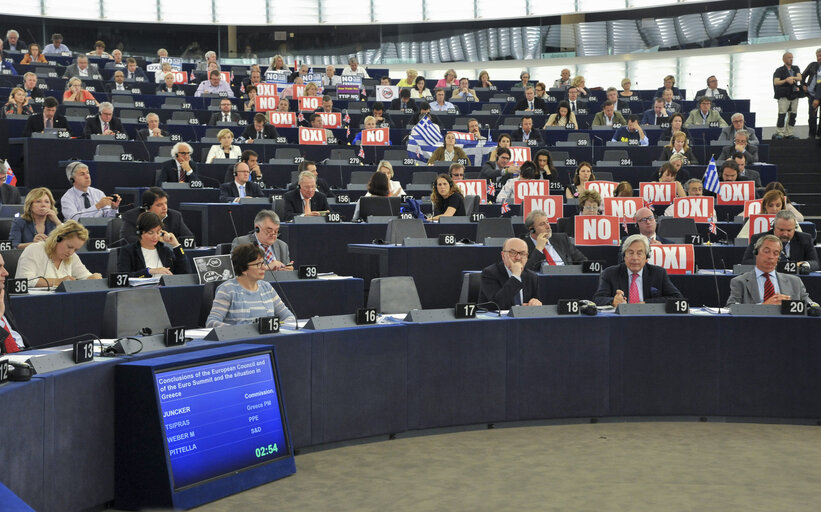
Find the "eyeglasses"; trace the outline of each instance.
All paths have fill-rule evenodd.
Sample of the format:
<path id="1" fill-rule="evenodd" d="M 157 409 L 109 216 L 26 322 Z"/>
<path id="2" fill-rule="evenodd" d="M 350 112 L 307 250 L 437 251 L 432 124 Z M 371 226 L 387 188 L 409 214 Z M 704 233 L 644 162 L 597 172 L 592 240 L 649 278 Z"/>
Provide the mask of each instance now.
<path id="1" fill-rule="evenodd" d="M 192 153 L 190 152 L 185 152 L 181 151 L 176 154 L 181 155 L 189 155 Z"/>
<path id="2" fill-rule="evenodd" d="M 598 211 L 599 207 L 597 205 L 593 205 L 591 206 L 583 206 L 582 209 L 584 211 Z"/>
<path id="3" fill-rule="evenodd" d="M 522 258 L 526 257 L 528 253 L 525 251 L 508 250 L 503 252 L 507 253 L 510 257 L 515 257 L 517 256 L 521 258 Z"/>
<path id="4" fill-rule="evenodd" d="M 252 267 L 261 268 L 265 265 L 265 261 L 263 260 L 261 260 L 257 262 L 253 262 L 248 264 L 249 268 Z"/>
<path id="5" fill-rule="evenodd" d="M 652 216 L 649 216 L 638 219 L 636 219 L 636 222 L 649 223 L 653 220 L 654 220 L 654 217 Z"/>

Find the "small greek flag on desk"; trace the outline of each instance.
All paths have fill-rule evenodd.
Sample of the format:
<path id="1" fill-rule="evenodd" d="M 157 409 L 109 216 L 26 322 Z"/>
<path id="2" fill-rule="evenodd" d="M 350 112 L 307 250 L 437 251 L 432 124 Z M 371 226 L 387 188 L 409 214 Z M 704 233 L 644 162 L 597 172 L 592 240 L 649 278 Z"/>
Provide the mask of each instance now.
<path id="1" fill-rule="evenodd" d="M 717 173 L 717 169 L 715 160 L 713 155 L 711 159 L 704 176 L 703 184 L 705 189 L 717 195 L 720 189 L 719 182 L 719 178 Z"/>

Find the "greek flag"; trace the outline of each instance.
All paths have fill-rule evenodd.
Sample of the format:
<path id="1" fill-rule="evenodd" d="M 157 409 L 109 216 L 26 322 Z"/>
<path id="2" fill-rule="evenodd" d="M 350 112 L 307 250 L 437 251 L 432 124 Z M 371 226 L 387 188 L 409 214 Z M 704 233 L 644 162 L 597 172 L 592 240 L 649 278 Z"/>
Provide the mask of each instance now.
<path id="1" fill-rule="evenodd" d="M 444 138 L 439 128 L 429 117 L 425 116 L 414 126 L 409 136 L 407 146 L 408 158 L 413 158 L 422 162 L 427 162 L 437 148 L 443 146 Z M 456 144 L 463 149 L 474 165 L 481 165 L 486 155 L 495 148 L 496 144 L 489 141 L 471 141 L 463 140 Z"/>
<path id="2" fill-rule="evenodd" d="M 717 173 L 717 169 L 715 160 L 713 155 L 710 162 L 704 175 L 703 183 L 705 189 L 718 195 L 720 188 L 719 183 L 719 179 Z"/>

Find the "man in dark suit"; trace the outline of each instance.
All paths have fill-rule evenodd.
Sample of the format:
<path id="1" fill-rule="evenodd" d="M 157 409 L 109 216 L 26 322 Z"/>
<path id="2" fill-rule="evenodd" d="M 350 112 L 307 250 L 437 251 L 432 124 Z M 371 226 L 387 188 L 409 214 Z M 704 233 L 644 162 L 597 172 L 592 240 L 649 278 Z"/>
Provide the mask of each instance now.
<path id="1" fill-rule="evenodd" d="M 99 115 L 87 119 L 84 129 L 84 138 L 91 138 L 91 135 L 101 134 L 104 135 L 113 135 L 117 133 L 124 133 L 124 129 L 121 120 L 113 116 L 113 112 L 114 108 L 112 104 L 108 102 L 102 102 L 99 107 Z"/>
<path id="2" fill-rule="evenodd" d="M 684 298 L 680 292 L 672 283 L 666 271 L 661 267 L 647 263 L 650 252 L 649 240 L 643 235 L 637 234 L 629 236 L 622 246 L 621 251 L 624 262 L 607 268 L 601 274 L 598 288 L 594 296 L 594 302 L 600 306 L 617 306 L 623 303 L 641 303 L 664 302 L 668 299 L 675 298 Z"/>
<path id="3" fill-rule="evenodd" d="M 493 302 L 501 309 L 509 309 L 514 305 L 540 306 L 542 304 L 538 298 L 538 278 L 535 272 L 524 267 L 527 260 L 527 244 L 519 238 L 509 238 L 505 243 L 501 252 L 502 260 L 483 269 L 481 276 L 481 282 L 479 296 L 479 303 Z M 496 309 L 492 305 L 488 308 Z"/>
<path id="4" fill-rule="evenodd" d="M 252 143 L 257 139 L 263 139 L 276 140 L 279 135 L 276 127 L 268 123 L 265 114 L 261 113 L 254 114 L 253 124 L 246 126 L 246 127 L 241 135 L 248 143 Z"/>
<path id="5" fill-rule="evenodd" d="M 234 167 L 234 178 L 232 182 L 224 183 L 220 186 L 220 202 L 231 202 L 238 203 L 243 197 L 266 197 L 260 187 L 253 182 L 249 181 L 250 175 L 250 169 L 247 163 L 239 161 Z"/>
<path id="6" fill-rule="evenodd" d="M 585 114 L 587 110 L 588 100 L 578 97 L 578 89 L 575 87 L 570 87 L 567 91 L 567 101 L 570 106 L 570 110 L 572 114 L 580 115 L 580 108 Z"/>
<path id="7" fill-rule="evenodd" d="M 566 265 L 577 264 L 587 260 L 586 256 L 571 243 L 567 235 L 563 233 L 552 233 L 547 214 L 543 210 L 535 209 L 530 212 L 525 220 L 525 225 L 529 233 L 523 236 L 528 248 L 529 256 L 525 267 L 536 272 L 540 271 L 542 263 L 547 262 L 551 265 Z"/>
<path id="8" fill-rule="evenodd" d="M 172 233 L 178 238 L 194 236 L 183 220 L 182 216 L 179 211 L 168 208 L 168 195 L 161 187 L 152 187 L 142 193 L 142 202 L 140 208 L 132 208 L 122 214 L 123 222 L 118 236 L 130 244 L 136 242 L 139 238 L 136 233 L 137 219 L 142 212 L 147 211 L 157 214 L 162 221 L 164 231 Z"/>
<path id="9" fill-rule="evenodd" d="M 126 61 L 126 69 L 123 71 L 126 82 L 146 82 L 147 78 L 145 73 L 142 69 L 137 66 L 137 61 L 133 58 L 128 58 Z"/>
<path id="10" fill-rule="evenodd" d="M 161 186 L 162 182 L 182 182 L 201 181 L 196 169 L 196 165 L 191 159 L 192 147 L 188 144 L 184 142 L 179 142 L 172 147 L 171 152 L 172 159 L 163 163 L 158 181 L 157 186 Z"/>
<path id="11" fill-rule="evenodd" d="M 69 124 L 66 118 L 56 114 L 59 103 L 54 97 L 46 97 L 43 104 L 43 109 L 42 113 L 29 116 L 23 131 L 24 137 L 30 137 L 32 133 L 38 132 L 42 132 L 47 128 L 61 128 L 69 131 Z"/>
<path id="12" fill-rule="evenodd" d="M 718 88 L 718 79 L 713 75 L 707 78 L 707 88 L 697 91 L 694 97 L 698 98 L 706 96 L 716 99 L 730 99 L 728 92 L 724 89 Z"/>
<path id="13" fill-rule="evenodd" d="M 547 103 L 542 99 L 535 96 L 535 88 L 532 86 L 528 86 L 525 90 L 525 98 L 519 101 L 515 107 L 515 111 L 527 111 L 531 112 L 540 111 L 543 113 L 547 113 Z"/>
<path id="14" fill-rule="evenodd" d="M 150 140 L 151 137 L 169 137 L 169 132 L 159 127 L 160 123 L 159 116 L 155 113 L 149 113 L 146 117 L 147 128 L 144 128 L 137 131 L 136 140 Z"/>
<path id="15" fill-rule="evenodd" d="M 513 141 L 522 141 L 535 140 L 540 143 L 542 142 L 542 138 L 540 132 L 536 129 L 533 128 L 533 120 L 531 116 L 526 115 L 521 118 L 521 124 L 519 128 L 510 134 Z"/>
<path id="16" fill-rule="evenodd" d="M 317 190 L 322 193 L 327 197 L 331 195 L 330 184 L 323 178 L 318 175 L 318 171 L 316 163 L 313 161 L 305 160 L 299 164 L 298 171 L 301 175 L 302 171 L 307 171 L 313 174 L 316 178 Z M 298 187 L 298 182 L 294 182 L 287 185 L 287 190 L 292 190 Z M 297 179 L 300 177 L 297 174 Z"/>
<path id="17" fill-rule="evenodd" d="M 213 113 L 207 125 L 215 126 L 220 122 L 227 122 L 236 123 L 239 121 L 240 117 L 238 113 L 232 111 L 232 104 L 229 98 L 222 98 L 220 101 L 220 111 Z"/>
<path id="18" fill-rule="evenodd" d="M 79 55 L 74 64 L 68 65 L 62 78 L 70 79 L 74 77 L 82 78 L 83 80 L 100 79 L 100 72 L 96 64 L 89 64 L 88 57 L 84 55 Z"/>
<path id="19" fill-rule="evenodd" d="M 108 83 L 105 85 L 108 93 L 110 94 L 117 91 L 121 91 L 127 93 L 131 93 L 131 86 L 125 83 L 124 73 L 120 69 L 114 72 L 111 83 Z"/>
<path id="20" fill-rule="evenodd" d="M 639 229 L 639 233 L 647 237 L 650 244 L 671 244 L 673 242 L 663 237 L 657 236 L 656 231 L 657 222 L 653 211 L 647 207 L 644 207 L 637 210 L 634 217 L 636 223 Z"/>
<path id="21" fill-rule="evenodd" d="M 735 132 L 733 144 L 724 147 L 720 155 L 717 159 L 718 161 L 725 160 L 732 157 L 736 152 L 741 153 L 746 157 L 746 163 L 752 164 L 756 163 L 758 155 L 758 151 L 757 147 L 749 144 L 748 134 L 746 130 L 739 130 Z"/>
<path id="22" fill-rule="evenodd" d="M 430 118 L 431 122 L 432 122 L 441 128 L 442 124 L 437 116 L 431 112 L 430 105 L 427 101 L 422 101 L 419 106 L 419 110 L 414 114 L 412 115 L 410 120 L 408 123 L 409 126 L 413 126 L 417 124 L 421 118 L 426 116 Z"/>
<path id="23" fill-rule="evenodd" d="M 764 234 L 751 246 L 755 260 L 755 268 L 750 271 L 732 279 L 730 285 L 730 294 L 727 304 L 759 304 L 778 305 L 784 300 L 800 300 L 806 302 L 812 302 L 802 281 L 797 276 L 776 272 L 776 268 L 783 251 L 781 240 L 776 236 L 769 234 Z"/>
<path id="24" fill-rule="evenodd" d="M 641 125 L 659 125 L 662 123 L 667 121 L 668 117 L 664 107 L 664 103 L 661 98 L 657 98 L 652 109 L 649 109 L 644 112 L 641 121 Z"/>
<path id="25" fill-rule="evenodd" d="M 327 198 L 323 193 L 317 191 L 316 176 L 312 173 L 308 171 L 302 171 L 299 176 L 297 188 L 283 195 L 284 203 L 284 220 L 288 221 L 299 215 L 312 216 L 316 216 L 329 210 Z"/>
<path id="26" fill-rule="evenodd" d="M 247 235 L 239 236 L 232 241 L 232 251 L 237 245 L 250 243 L 259 246 L 264 254 L 266 265 L 270 270 L 293 270 L 293 262 L 290 258 L 288 245 L 278 237 L 280 229 L 280 219 L 274 211 L 265 209 L 257 213 L 254 220 L 254 230 Z"/>
<path id="27" fill-rule="evenodd" d="M 805 233 L 796 231 L 797 221 L 794 214 L 788 210 L 781 210 L 776 214 L 772 230 L 765 233 L 753 235 L 742 259 L 742 264 L 753 264 L 755 260 L 754 246 L 759 239 L 768 234 L 777 236 L 782 243 L 781 261 L 788 261 L 797 263 L 801 267 L 805 267 L 810 270 L 815 271 L 819 270 L 819 258 L 811 236 Z"/>
<path id="28" fill-rule="evenodd" d="M 410 97 L 410 89 L 406 88 L 402 88 L 399 93 L 399 97 L 392 100 L 390 106 L 390 110 L 401 110 L 403 111 L 409 109 L 413 110 L 415 112 L 419 110 L 414 99 Z"/>
<path id="29" fill-rule="evenodd" d="M 322 102 L 321 107 L 314 111 L 317 113 L 323 112 L 327 113 L 340 112 L 342 111 L 338 108 L 333 106 L 333 101 L 330 95 L 324 95 L 322 98 Z"/>
<path id="30" fill-rule="evenodd" d="M 43 96 L 42 92 L 38 86 L 38 79 L 37 75 L 33 72 L 28 72 L 23 75 L 24 81 L 22 86 L 27 95 L 32 98 L 37 98 Z"/>

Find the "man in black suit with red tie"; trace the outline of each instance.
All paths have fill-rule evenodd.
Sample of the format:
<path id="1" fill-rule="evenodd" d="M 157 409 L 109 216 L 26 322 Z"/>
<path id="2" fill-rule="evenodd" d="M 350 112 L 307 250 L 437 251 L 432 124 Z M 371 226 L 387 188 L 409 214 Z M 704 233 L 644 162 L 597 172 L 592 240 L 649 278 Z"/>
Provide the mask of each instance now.
<path id="1" fill-rule="evenodd" d="M 121 120 L 113 116 L 114 106 L 108 102 L 102 102 L 99 107 L 99 115 L 87 119 L 84 129 L 84 137 L 89 139 L 93 135 L 113 135 L 117 133 L 124 133 L 124 129 Z"/>
<path id="2" fill-rule="evenodd" d="M 525 267 L 539 273 L 542 264 L 546 261 L 552 265 L 566 265 L 577 264 L 587 260 L 586 256 L 570 241 L 567 234 L 561 233 L 552 233 L 547 214 L 542 210 L 534 209 L 528 215 L 524 223 L 529 232 L 523 238 L 528 247 L 529 256 Z"/>
<path id="3" fill-rule="evenodd" d="M 628 237 L 623 244 L 621 250 L 623 257 L 623 263 L 609 267 L 602 272 L 597 290 L 594 296 L 594 302 L 599 306 L 617 306 L 623 303 L 656 303 L 675 298 L 680 299 L 684 298 L 680 292 L 672 283 L 664 268 L 647 263 L 650 253 L 650 242 L 644 235 L 636 234 Z"/>
<path id="4" fill-rule="evenodd" d="M 192 147 L 188 144 L 184 142 L 179 142 L 172 147 L 171 152 L 172 159 L 163 163 L 156 185 L 160 187 L 163 182 L 173 182 L 171 183 L 183 182 L 200 181 L 199 175 L 197 174 L 196 165 L 191 159 Z"/>
<path id="5" fill-rule="evenodd" d="M 308 171 L 302 171 L 299 176 L 297 188 L 283 195 L 284 205 L 284 221 L 291 221 L 296 216 L 316 216 L 329 210 L 327 199 L 323 193 L 317 191 L 316 184 L 316 176 L 312 173 Z"/>
<path id="6" fill-rule="evenodd" d="M 32 133 L 38 133 L 42 132 L 47 128 L 55 128 L 69 130 L 69 124 L 66 117 L 56 114 L 57 108 L 59 104 L 57 100 L 53 97 L 46 97 L 43 103 L 43 112 L 29 116 L 23 131 L 23 137 L 30 137 Z"/>
<path id="7" fill-rule="evenodd" d="M 538 298 L 538 279 L 536 273 L 525 268 L 528 253 L 526 243 L 518 238 L 509 238 L 505 243 L 501 252 L 502 260 L 483 269 L 481 276 L 481 282 L 479 296 L 479 303 L 493 302 L 500 309 L 509 309 L 514 305 L 540 306 L 542 304 Z M 491 305 L 491 309 L 497 309 Z"/>

